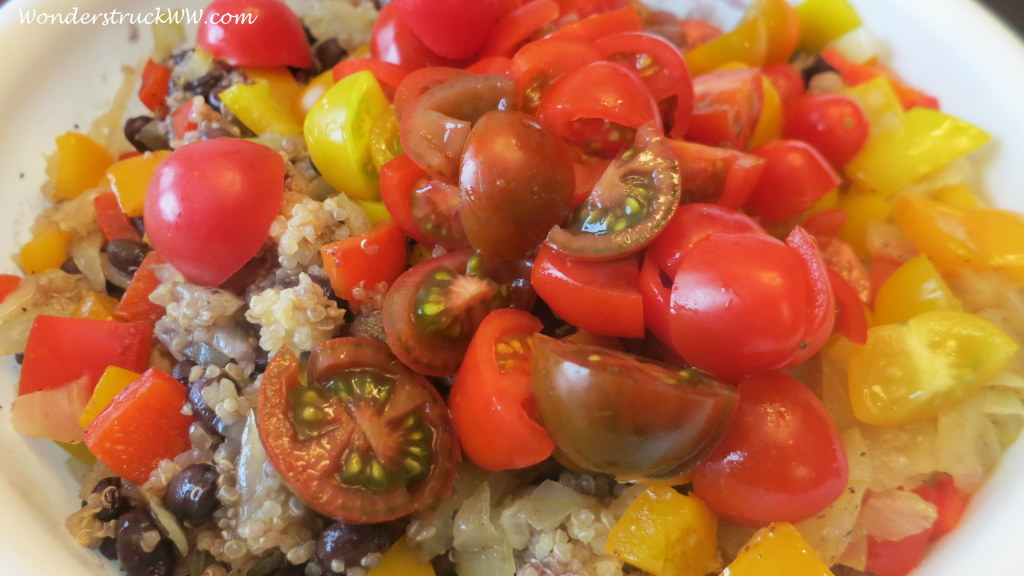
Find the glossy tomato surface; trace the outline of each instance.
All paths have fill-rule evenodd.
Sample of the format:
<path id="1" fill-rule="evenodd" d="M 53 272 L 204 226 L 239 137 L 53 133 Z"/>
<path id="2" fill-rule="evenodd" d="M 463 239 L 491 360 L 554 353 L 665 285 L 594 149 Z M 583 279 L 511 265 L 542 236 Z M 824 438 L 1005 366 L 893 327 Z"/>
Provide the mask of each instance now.
<path id="1" fill-rule="evenodd" d="M 312 57 L 303 26 L 300 20 L 290 7 L 280 0 L 215 0 L 207 6 L 197 34 L 197 44 L 216 58 L 237 66 L 271 67 L 288 66 L 299 68 L 309 68 Z"/>

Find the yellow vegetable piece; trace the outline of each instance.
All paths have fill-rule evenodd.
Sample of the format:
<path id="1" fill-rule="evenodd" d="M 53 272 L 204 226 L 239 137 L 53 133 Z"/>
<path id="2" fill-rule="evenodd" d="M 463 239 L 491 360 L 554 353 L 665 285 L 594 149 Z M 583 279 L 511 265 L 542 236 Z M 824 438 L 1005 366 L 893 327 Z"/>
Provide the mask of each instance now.
<path id="1" fill-rule="evenodd" d="M 21 248 L 20 255 L 21 266 L 26 274 L 37 274 L 50 269 L 59 268 L 68 257 L 68 245 L 72 233 L 53 227 L 49 227 L 40 232 Z"/>
<path id="2" fill-rule="evenodd" d="M 702 576 L 720 568 L 721 563 L 717 550 L 717 518 L 707 505 L 694 496 L 681 494 L 670 487 L 650 487 L 635 498 L 611 529 L 607 538 L 605 552 L 656 576 Z"/>
<path id="3" fill-rule="evenodd" d="M 369 217 L 372 224 L 376 224 L 383 221 L 391 220 L 392 218 L 386 206 L 381 201 L 371 201 L 359 200 L 361 201 L 356 201 L 366 212 Z"/>
<path id="4" fill-rule="evenodd" d="M 977 196 L 968 186 L 961 184 L 953 184 L 955 185 L 946 186 L 939 188 L 930 192 L 930 197 L 941 203 L 952 207 L 963 208 L 971 208 L 980 206 L 980 202 Z"/>
<path id="5" fill-rule="evenodd" d="M 371 126 L 369 137 L 370 154 L 374 164 L 378 171 L 386 163 L 401 154 L 403 150 L 400 140 L 399 127 L 396 111 L 394 105 L 390 105 L 379 114 Z"/>
<path id="6" fill-rule="evenodd" d="M 68 132 L 56 138 L 56 155 L 52 157 L 48 171 L 54 186 L 54 199 L 70 199 L 76 197 L 86 190 L 93 188 L 103 183 L 103 175 L 107 168 L 113 164 L 115 160 L 111 153 L 102 145 L 84 134 L 73 132 Z"/>
<path id="7" fill-rule="evenodd" d="M 370 135 L 374 121 L 391 104 L 372 72 L 364 70 L 345 77 L 331 87 L 316 103 L 305 118 L 303 131 L 312 161 L 328 183 L 336 189 L 357 200 L 376 200 L 380 198 L 379 175 L 370 154 Z"/>
<path id="8" fill-rule="evenodd" d="M 83 297 L 72 312 L 71 316 L 76 317 L 98 319 L 112 320 L 114 310 L 118 304 L 118 300 L 108 295 L 91 291 Z"/>
<path id="9" fill-rule="evenodd" d="M 691 74 L 698 75 L 713 71 L 730 62 L 737 61 L 750 66 L 760 66 L 764 64 L 768 48 L 768 32 L 764 21 L 760 19 L 750 19 L 742 22 L 733 30 L 715 38 L 685 53 L 685 58 Z"/>
<path id="10" fill-rule="evenodd" d="M 831 41 L 855 29 L 861 25 L 861 19 L 853 6 L 846 0 L 805 0 L 796 6 L 801 22 L 798 50 L 810 53 L 818 53 Z"/>
<path id="11" fill-rule="evenodd" d="M 834 576 L 828 566 L 817 556 L 803 536 L 789 523 L 776 523 L 758 530 L 743 547 L 732 563 L 722 572 L 720 576 Z"/>
<path id="12" fill-rule="evenodd" d="M 435 572 L 431 564 L 420 559 L 415 552 L 409 545 L 405 537 L 402 537 L 383 554 L 379 565 L 369 571 L 368 576 L 435 576 Z"/>
<path id="13" fill-rule="evenodd" d="M 766 142 L 780 138 L 782 123 L 782 103 L 777 91 L 771 82 L 766 76 L 762 75 L 763 101 L 761 112 L 750 142 L 749 147 L 754 148 Z"/>
<path id="14" fill-rule="evenodd" d="M 303 119 L 316 102 L 330 87 L 334 85 L 333 70 L 328 70 L 319 74 L 304 87 L 300 95 L 296 100 L 293 107 L 293 112 L 298 118 Z"/>
<path id="15" fill-rule="evenodd" d="M 138 217 L 143 215 L 145 196 L 149 183 L 157 167 L 171 152 L 163 149 L 163 151 L 149 152 L 122 160 L 114 164 L 107 170 L 106 174 L 112 189 L 117 196 L 122 209 L 128 217 Z"/>
<path id="16" fill-rule="evenodd" d="M 116 366 L 109 366 L 104 372 L 98 381 L 78 421 L 83 428 L 87 428 L 100 413 L 109 406 L 113 398 L 142 375 Z"/>
<path id="17" fill-rule="evenodd" d="M 844 211 L 847 217 L 838 234 L 839 238 L 850 245 L 861 259 L 867 260 L 870 256 L 866 242 L 866 234 L 871 222 L 884 222 L 890 215 L 892 208 L 888 200 L 878 193 L 850 191 L 840 196 L 837 206 Z"/>
<path id="18" fill-rule="evenodd" d="M 83 442 L 73 443 L 58 441 L 54 441 L 58 446 L 74 459 L 90 467 L 94 465 L 96 461 L 95 456 L 90 452 L 88 448 Z"/>
<path id="19" fill-rule="evenodd" d="M 842 93 L 855 101 L 860 107 L 869 121 L 869 129 L 871 134 L 888 129 L 898 127 L 901 122 L 904 111 L 900 100 L 890 80 L 882 74 L 872 79 L 843 89 Z"/>
<path id="20" fill-rule="evenodd" d="M 1016 351 L 1019 346 L 998 327 L 975 315 L 959 311 L 935 310 L 916 315 L 905 323 L 877 325 L 869 329 L 866 344 L 851 348 L 848 368 L 850 400 L 856 417 L 866 423 L 881 426 L 902 426 L 931 418 L 945 407 L 961 400 L 999 370 Z"/>
<path id="21" fill-rule="evenodd" d="M 978 148 L 989 140 L 988 134 L 976 127 L 957 118 L 932 109 L 917 107 L 905 113 L 899 126 L 878 132 L 870 136 L 862 149 L 845 167 L 847 175 L 856 182 L 887 195 L 892 195 L 925 176 Z"/>
<path id="22" fill-rule="evenodd" d="M 1024 215 L 1005 210 L 983 207 L 955 207 L 914 194 L 903 194 L 898 199 L 894 208 L 893 216 L 906 235 L 920 251 L 928 255 L 940 270 L 949 270 L 965 266 L 974 268 L 999 270 L 1011 277 L 1020 285 L 1024 285 Z"/>
<path id="23" fill-rule="evenodd" d="M 280 103 L 294 112 L 296 102 L 304 91 L 304 87 L 299 84 L 287 67 L 243 67 L 244 75 L 256 83 L 267 82 L 271 95 Z M 300 120 L 305 115 L 300 115 L 296 118 Z"/>
<path id="24" fill-rule="evenodd" d="M 265 81 L 259 81 L 254 84 L 235 84 L 220 93 L 220 97 L 225 106 L 247 127 L 260 136 L 272 135 L 283 136 L 297 135 L 302 133 L 301 125 L 292 114 L 291 107 L 281 103 L 271 93 L 270 85 Z"/>
<path id="25" fill-rule="evenodd" d="M 918 314 L 932 310 L 962 310 L 962 303 L 952 292 L 946 282 L 926 255 L 921 254 L 904 263 L 888 277 L 878 290 L 874 302 L 874 321 L 878 324 L 898 323 L 906 321 Z"/>

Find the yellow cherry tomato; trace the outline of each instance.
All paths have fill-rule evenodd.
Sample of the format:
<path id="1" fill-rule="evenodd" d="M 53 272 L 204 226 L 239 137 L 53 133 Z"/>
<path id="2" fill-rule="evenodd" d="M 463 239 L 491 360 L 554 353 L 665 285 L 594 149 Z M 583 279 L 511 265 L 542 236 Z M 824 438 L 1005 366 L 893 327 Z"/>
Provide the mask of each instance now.
<path id="1" fill-rule="evenodd" d="M 849 394 L 854 414 L 860 421 L 879 426 L 902 426 L 931 418 L 944 408 L 959 401 L 997 372 L 1016 351 L 1019 346 L 998 327 L 975 315 L 964 312 L 947 310 L 935 310 L 919 314 L 904 323 L 877 325 L 869 329 L 866 344 L 851 348 L 848 368 Z"/>
<path id="2" fill-rule="evenodd" d="M 920 313 L 932 310 L 962 310 L 962 305 L 959 299 L 954 295 L 946 282 L 926 255 L 921 254 L 904 263 L 888 277 L 878 290 L 874 302 L 874 323 L 879 324 L 896 323 L 906 321 Z"/>
<path id="3" fill-rule="evenodd" d="M 298 118 L 304 119 L 306 115 L 323 94 L 334 84 L 333 74 L 333 70 L 328 70 L 319 74 L 305 86 L 299 96 L 295 101 L 293 111 Z"/>
<path id="4" fill-rule="evenodd" d="M 402 153 L 399 130 L 399 123 L 394 105 L 389 105 L 374 121 L 370 133 L 370 154 L 374 164 L 378 171 L 386 163 Z"/>
<path id="5" fill-rule="evenodd" d="M 606 553 L 657 576 L 702 576 L 719 568 L 721 564 L 717 551 L 717 519 L 713 511 L 696 496 L 681 494 L 671 487 L 650 487 L 634 499 L 620 518 L 611 528 L 606 543 Z"/>
<path id="6" fill-rule="evenodd" d="M 763 98 L 762 109 L 749 144 L 749 148 L 754 148 L 766 142 L 780 138 L 782 123 L 782 107 L 781 100 L 777 91 L 767 76 L 762 76 Z"/>
<path id="7" fill-rule="evenodd" d="M 333 187 L 357 200 L 378 200 L 380 196 L 378 171 L 373 162 L 370 152 L 370 134 L 374 121 L 390 104 L 388 99 L 372 72 L 365 70 L 347 76 L 332 86 L 314 105 L 305 118 L 304 133 L 312 161 L 323 176 Z"/>
<path id="8" fill-rule="evenodd" d="M 776 523 L 759 529 L 743 547 L 737 556 L 721 574 L 721 576 L 834 576 L 829 568 L 815 553 L 803 536 L 790 523 Z"/>

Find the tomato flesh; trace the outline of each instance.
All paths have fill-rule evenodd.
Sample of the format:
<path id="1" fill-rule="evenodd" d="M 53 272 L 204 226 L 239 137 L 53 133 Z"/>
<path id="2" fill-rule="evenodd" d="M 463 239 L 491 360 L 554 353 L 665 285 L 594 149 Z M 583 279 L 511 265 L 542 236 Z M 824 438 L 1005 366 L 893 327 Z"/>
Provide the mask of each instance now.
<path id="1" fill-rule="evenodd" d="M 461 454 L 443 399 L 425 378 L 401 364 L 380 341 L 357 338 L 340 338 L 321 343 L 311 352 L 304 374 L 298 358 L 287 348 L 282 348 L 271 361 L 260 388 L 257 411 L 257 428 L 269 459 L 287 483 L 307 504 L 326 516 L 353 523 L 376 523 L 398 518 L 418 510 L 435 506 L 450 490 Z"/>

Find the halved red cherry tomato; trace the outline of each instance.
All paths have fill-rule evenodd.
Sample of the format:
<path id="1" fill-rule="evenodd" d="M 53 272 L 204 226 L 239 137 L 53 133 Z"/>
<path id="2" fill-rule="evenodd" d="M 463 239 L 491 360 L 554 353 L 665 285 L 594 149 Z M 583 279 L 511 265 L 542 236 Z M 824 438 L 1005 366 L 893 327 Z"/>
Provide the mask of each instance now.
<path id="1" fill-rule="evenodd" d="M 530 112 L 534 112 L 551 85 L 566 73 L 601 59 L 600 55 L 593 45 L 581 40 L 573 39 L 543 38 L 526 44 L 516 52 L 512 58 L 512 70 L 522 95 L 523 109 Z"/>
<path id="2" fill-rule="evenodd" d="M 555 441 L 557 458 L 571 467 L 590 471 L 648 478 L 675 478 L 689 471 L 716 446 L 726 429 L 735 406 L 736 396 L 733 388 L 689 370 L 680 370 L 608 348 L 555 339 L 536 333 L 533 337 L 531 360 L 533 391 L 543 424 Z"/>
<path id="3" fill-rule="evenodd" d="M 364 299 L 368 291 L 374 291 L 382 282 L 389 286 L 406 268 L 407 259 L 405 237 L 400 228 L 393 221 L 387 220 L 377 224 L 365 234 L 326 244 L 320 249 L 324 271 L 330 281 L 334 294 L 343 299 L 359 301 Z"/>
<path id="4" fill-rule="evenodd" d="M 829 281 L 832 287 L 836 303 L 835 330 L 849 341 L 856 344 L 864 344 L 867 338 L 868 322 L 864 305 L 856 291 L 840 272 L 831 267 L 827 267 Z"/>
<path id="5" fill-rule="evenodd" d="M 432 66 L 449 65 L 450 61 L 431 51 L 415 33 L 405 19 L 396 3 L 392 2 L 382 7 L 374 23 L 371 35 L 370 48 L 373 57 L 411 70 Z"/>
<path id="6" fill-rule="evenodd" d="M 777 63 L 775 64 L 769 64 L 762 67 L 762 73 L 768 78 L 779 97 L 780 101 L 784 105 L 795 98 L 804 94 L 805 86 L 801 73 L 787 63 Z"/>
<path id="7" fill-rule="evenodd" d="M 504 56 L 511 56 L 523 42 L 538 30 L 556 19 L 559 13 L 558 4 L 553 0 L 532 0 L 504 15 L 497 23 L 490 38 L 481 51 L 481 57 Z"/>
<path id="8" fill-rule="evenodd" d="M 593 45 L 604 58 L 623 65 L 635 71 L 648 87 L 655 99 L 662 105 L 662 109 L 670 112 L 671 121 L 669 134 L 681 138 L 685 133 L 693 110 L 693 85 L 686 63 L 678 48 L 660 37 L 644 32 L 626 32 L 598 39 Z"/>
<path id="9" fill-rule="evenodd" d="M 534 299 L 533 291 L 528 285 L 528 268 L 515 263 L 488 266 L 471 249 L 449 253 L 415 265 L 399 276 L 385 297 L 382 320 L 388 343 L 394 353 L 404 363 L 422 374 L 444 376 L 457 373 L 473 334 L 484 317 L 492 310 L 503 307 L 530 308 Z"/>
<path id="10" fill-rule="evenodd" d="M 461 207 L 461 192 L 455 185 L 437 180 L 419 167 L 407 154 L 403 153 L 381 166 L 381 187 L 382 201 L 397 225 L 410 237 L 427 247 L 442 246 L 450 250 L 470 247 L 459 214 Z"/>
<path id="11" fill-rule="evenodd" d="M 666 138 L 658 135 L 653 125 L 647 124 L 638 131 L 634 145 L 611 163 L 583 204 L 576 208 L 565 223 L 552 229 L 547 241 L 556 248 L 576 258 L 594 260 L 613 260 L 638 251 L 650 244 L 671 218 L 678 205 L 680 192 L 680 184 L 676 160 Z"/>
<path id="12" fill-rule="evenodd" d="M 544 240 L 551 228 L 563 220 L 569 212 L 574 193 L 574 168 L 566 147 L 530 115 L 516 111 L 492 111 L 480 118 L 470 132 L 462 156 L 459 178 L 462 195 L 460 215 L 464 230 L 471 245 L 491 260 L 510 260 L 524 256 Z"/>
<path id="13" fill-rule="evenodd" d="M 498 0 L 395 0 L 404 19 L 415 34 L 430 50 L 444 57 L 458 60 L 468 58 L 478 53 L 493 32 L 498 14 Z M 459 33 L 452 33 L 455 29 Z"/>
<path id="14" fill-rule="evenodd" d="M 290 488 L 317 512 L 346 522 L 379 523 L 435 506 L 450 492 L 461 453 L 447 409 L 436 389 L 423 377 L 400 363 L 383 344 L 373 339 L 339 338 L 316 345 L 305 368 L 287 346 L 281 349 L 272 359 L 260 386 L 256 417 L 258 432 L 268 458 Z"/>
<path id="15" fill-rule="evenodd" d="M 430 89 L 414 100 L 402 114 L 400 121 L 400 134 L 403 150 L 421 167 L 445 180 L 453 181 L 458 171 L 460 157 L 473 124 L 487 112 L 495 110 L 509 110 L 517 108 L 518 94 L 515 82 L 504 75 L 482 75 L 466 74 L 457 75 Z"/>
<path id="16" fill-rule="evenodd" d="M 847 487 L 848 473 L 847 457 L 837 428 L 821 401 L 804 385 L 786 373 L 767 372 L 746 378 L 738 385 L 739 401 L 735 415 L 724 437 L 708 458 L 698 465 L 693 479 L 694 493 L 725 519 L 745 525 L 761 526 L 780 521 L 795 522 L 808 518 L 822 511 Z"/>
<path id="17" fill-rule="evenodd" d="M 632 6 L 625 6 L 614 10 L 594 13 L 579 20 L 568 24 L 551 34 L 550 37 L 563 39 L 568 38 L 594 42 L 601 38 L 625 32 L 638 32 L 642 30 L 642 22 L 636 9 Z"/>
<path id="18" fill-rule="evenodd" d="M 772 140 L 756 148 L 752 153 L 765 159 L 765 168 L 745 206 L 746 210 L 766 224 L 776 223 L 796 216 L 813 205 L 820 198 L 839 185 L 841 179 L 826 159 L 808 144 L 799 140 Z"/>
<path id="19" fill-rule="evenodd" d="M 732 148 L 739 150 L 746 149 L 760 116 L 763 102 L 763 90 L 762 77 L 759 68 L 723 69 L 693 77 L 694 99 L 693 114 L 686 132 L 687 139 L 712 146 Z"/>
<path id="20" fill-rule="evenodd" d="M 679 166 L 681 191 L 680 200 L 681 204 L 711 202 L 737 210 L 745 204 L 752 193 L 764 169 L 765 160 L 755 155 L 725 148 L 714 147 L 687 141 L 673 139 L 669 141 Z"/>
<path id="21" fill-rule="evenodd" d="M 266 241 L 271 223 L 281 210 L 284 194 L 284 162 L 279 154 L 267 146 L 239 139 L 217 138 L 188 144 L 177 149 L 161 163 L 151 179 L 145 200 L 146 231 L 153 247 L 191 282 L 208 286 L 217 286 L 226 280 L 256 254 Z"/>
<path id="22" fill-rule="evenodd" d="M 801 140 L 808 143 L 824 156 L 835 169 L 840 169 L 861 150 L 868 136 L 869 126 L 868 119 L 858 104 L 848 97 L 838 94 L 807 94 L 793 99 L 784 105 L 783 115 L 782 138 Z"/>
<path id="23" fill-rule="evenodd" d="M 284 66 L 308 69 L 312 58 L 303 25 L 291 8 L 279 0 L 213 0 L 206 8 L 197 33 L 197 44 L 216 58 L 237 66 L 269 67 Z"/>
<path id="24" fill-rule="evenodd" d="M 543 124 L 555 134 L 584 147 L 587 152 L 608 157 L 617 155 L 631 144 L 636 130 L 649 123 L 661 129 L 662 124 L 660 110 L 650 91 L 637 76 L 624 66 L 606 61 L 598 61 L 568 72 L 553 84 L 541 100 L 536 113 Z"/>
<path id="25" fill-rule="evenodd" d="M 551 455 L 554 444 L 547 432 L 538 422 L 537 408 L 533 396 L 530 371 L 531 335 L 541 330 L 542 322 L 527 312 L 510 309 L 497 309 L 486 316 L 473 337 L 465 358 L 452 385 L 449 397 L 449 407 L 464 453 L 478 466 L 486 470 L 518 469 L 538 463 Z"/>
<path id="26" fill-rule="evenodd" d="M 813 240 L 798 226 L 784 244 L 771 236 L 756 233 L 710 234 L 681 255 L 672 286 L 671 338 L 675 350 L 692 365 L 727 380 L 734 380 L 763 371 L 794 366 L 821 348 L 831 331 L 834 323 L 834 303 L 826 272 Z"/>
<path id="27" fill-rule="evenodd" d="M 644 334 L 644 319 L 643 300 L 638 289 L 640 262 L 636 256 L 627 256 L 617 260 L 594 262 L 571 259 L 546 244 L 541 246 L 535 259 L 531 275 L 531 281 L 539 297 L 562 319 L 583 330 L 597 334 L 621 337 L 642 338 Z"/>

